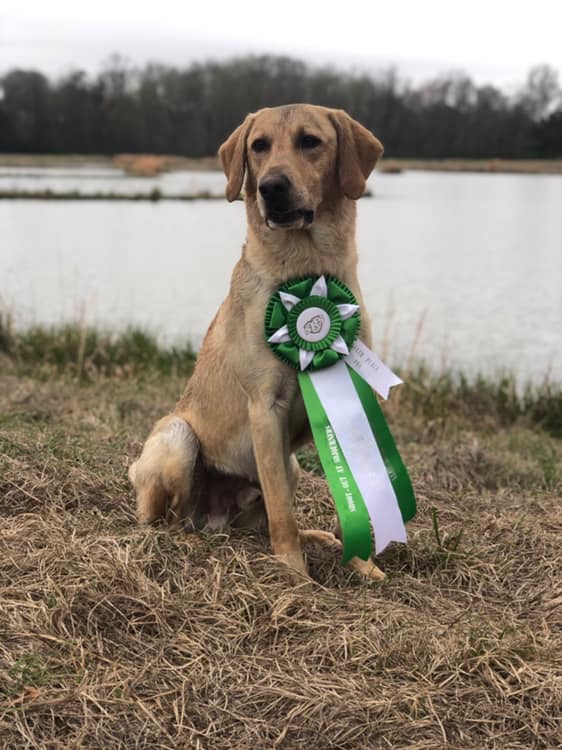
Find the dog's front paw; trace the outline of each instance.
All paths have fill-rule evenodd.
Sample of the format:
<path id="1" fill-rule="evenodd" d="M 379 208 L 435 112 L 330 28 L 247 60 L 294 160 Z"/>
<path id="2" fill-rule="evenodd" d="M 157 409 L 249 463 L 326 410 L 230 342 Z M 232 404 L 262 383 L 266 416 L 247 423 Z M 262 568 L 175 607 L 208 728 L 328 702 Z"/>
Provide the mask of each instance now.
<path id="1" fill-rule="evenodd" d="M 286 552 L 276 554 L 276 558 L 280 560 L 288 566 L 292 570 L 307 577 L 308 577 L 308 571 L 302 552 L 299 550 L 291 550 Z"/>
<path id="2" fill-rule="evenodd" d="M 353 557 L 347 564 L 347 567 L 358 573 L 365 578 L 372 580 L 381 581 L 385 580 L 386 576 L 385 574 L 370 558 L 365 561 L 357 557 Z"/>

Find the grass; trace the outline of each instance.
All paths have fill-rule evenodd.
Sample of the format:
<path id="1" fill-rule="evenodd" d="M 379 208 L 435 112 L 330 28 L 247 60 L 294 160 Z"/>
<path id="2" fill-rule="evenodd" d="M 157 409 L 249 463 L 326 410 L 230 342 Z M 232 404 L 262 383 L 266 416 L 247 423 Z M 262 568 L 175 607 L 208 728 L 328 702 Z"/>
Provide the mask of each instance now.
<path id="1" fill-rule="evenodd" d="M 48 167 L 52 168 L 65 167 L 79 167 L 87 165 L 91 165 L 103 167 L 111 166 L 111 158 L 103 155 L 67 154 L 28 154 L 0 153 L 0 167 L 15 168 L 37 168 Z"/>
<path id="2" fill-rule="evenodd" d="M 77 191 L 25 190 L 0 190 L 0 200 L 40 200 L 63 201 L 147 201 L 153 202 L 168 201 L 223 200 L 225 196 L 212 194 L 208 191 L 201 191 L 191 194 L 172 194 L 164 193 L 155 187 L 151 192 L 123 193 L 106 192 L 84 193 Z"/>
<path id="3" fill-rule="evenodd" d="M 188 376 L 192 370 L 196 355 L 189 343 L 173 347 L 161 347 L 153 335 L 137 328 L 114 334 L 73 324 L 57 328 L 34 326 L 23 331 L 15 330 L 9 315 L 0 313 L 0 356 L 8 358 L 18 373 L 50 376 L 53 368 L 58 373 L 89 380 L 100 375 L 125 377 L 153 372 Z M 460 373 L 449 371 L 437 375 L 422 363 L 414 365 L 407 363 L 405 369 L 395 368 L 407 380 L 407 384 L 388 405 L 390 410 L 403 401 L 409 412 L 433 423 L 445 421 L 451 416 L 459 417 L 477 427 L 495 429 L 496 425 L 509 426 L 520 421 L 540 428 L 557 437 L 562 437 L 562 386 L 547 379 L 540 385 L 527 385 L 522 388 L 513 374 L 500 377 L 477 376 L 471 379 Z"/>
<path id="4" fill-rule="evenodd" d="M 396 158 L 386 158 L 381 161 L 380 172 L 397 173 L 413 170 L 430 171 L 491 173 L 549 174 L 562 174 L 562 159 L 469 159 L 457 158 L 433 159 Z"/>
<path id="5" fill-rule="evenodd" d="M 9 316 L 0 314 L 0 356 L 18 375 L 31 373 L 36 377 L 49 378 L 53 372 L 77 377 L 79 381 L 95 379 L 99 377 L 118 377 L 125 378 L 149 373 L 163 375 L 175 374 L 185 376 L 191 374 L 196 356 L 190 344 L 166 348 L 159 345 L 155 337 L 141 330 L 133 328 L 114 334 L 78 325 L 68 325 L 57 328 L 48 328 L 41 326 L 33 326 L 23 332 L 14 330 Z"/>
<path id="6" fill-rule="evenodd" d="M 462 374 L 448 371 L 437 376 L 422 364 L 418 364 L 406 377 L 408 384 L 402 391 L 400 400 L 404 399 L 412 413 L 432 421 L 445 421 L 451 416 L 457 416 L 483 429 L 496 429 L 497 425 L 507 427 L 520 421 L 536 426 L 557 437 L 562 438 L 562 385 L 545 378 L 544 383 L 521 385 L 514 374 L 492 377 L 480 375 L 470 378 Z"/>
<path id="7" fill-rule="evenodd" d="M 409 525 L 409 546 L 393 545 L 378 558 L 388 577 L 383 584 L 367 583 L 344 569 L 327 550 L 306 546 L 312 581 L 296 584 L 270 555 L 267 537 L 243 530 L 209 536 L 136 526 L 126 468 L 138 453 L 151 423 L 172 407 L 193 364 L 193 355 L 177 358 L 144 334 L 113 336 L 80 330 L 16 332 L 4 321 L 0 331 L 0 746 L 6 750 L 86 748 L 296 749 L 303 747 L 344 750 L 423 749 L 551 750 L 562 742 L 559 720 L 562 694 L 562 551 L 562 444 L 557 431 L 533 416 L 543 393 L 517 395 L 503 384 L 414 372 L 400 397 L 384 406 L 418 495 L 418 515 Z M 298 490 L 297 511 L 301 527 L 333 528 L 333 507 L 312 446 L 301 454 L 304 471 Z"/>
<path id="8" fill-rule="evenodd" d="M 168 155 L 134 154 L 117 154 L 112 159 L 112 166 L 122 169 L 128 174 L 136 176 L 152 176 L 168 171 L 187 170 L 192 171 L 221 170 L 219 159 L 215 156 L 198 158 L 192 158 Z"/>

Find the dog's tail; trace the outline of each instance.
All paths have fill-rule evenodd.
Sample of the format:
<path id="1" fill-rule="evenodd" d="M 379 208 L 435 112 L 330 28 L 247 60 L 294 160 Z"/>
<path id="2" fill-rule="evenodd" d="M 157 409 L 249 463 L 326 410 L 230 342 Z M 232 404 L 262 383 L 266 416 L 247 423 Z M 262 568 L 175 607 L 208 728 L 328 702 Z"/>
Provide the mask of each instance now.
<path id="1" fill-rule="evenodd" d="M 129 469 L 129 477 L 137 493 L 137 516 L 140 522 L 152 523 L 158 519 L 166 517 L 170 520 L 182 520 L 189 506 L 194 484 L 194 471 L 199 451 L 199 442 L 189 423 L 175 415 L 169 415 L 156 423 L 144 446 L 140 457 Z"/>

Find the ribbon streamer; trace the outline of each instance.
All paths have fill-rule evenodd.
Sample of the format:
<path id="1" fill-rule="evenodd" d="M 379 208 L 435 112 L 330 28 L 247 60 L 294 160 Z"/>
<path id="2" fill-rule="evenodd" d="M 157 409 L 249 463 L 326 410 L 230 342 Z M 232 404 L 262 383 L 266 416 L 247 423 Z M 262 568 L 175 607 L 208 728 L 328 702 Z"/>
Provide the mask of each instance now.
<path id="1" fill-rule="evenodd" d="M 388 400 L 390 389 L 394 386 L 402 384 L 402 380 L 386 366 L 384 362 L 362 342 L 357 339 L 354 343 L 350 353 L 345 359 L 346 363 L 358 373 L 383 399 Z"/>
<path id="2" fill-rule="evenodd" d="M 381 552 L 391 541 L 406 542 L 407 538 L 404 524 L 397 498 L 365 409 L 364 405 L 358 395 L 345 362 L 340 362 L 332 367 L 306 375 L 301 374 L 298 378 L 309 377 L 324 408 L 328 420 L 331 425 L 343 453 L 348 463 L 368 511 L 375 535 L 376 553 Z M 376 398 L 371 392 L 372 402 L 367 404 L 365 408 L 370 409 Z"/>
<path id="3" fill-rule="evenodd" d="M 373 389 L 386 399 L 391 387 L 403 382 L 366 345 L 357 339 L 360 325 L 359 308 L 350 290 L 337 278 L 320 276 L 295 279 L 283 285 L 271 299 L 266 310 L 265 325 L 266 339 L 277 356 L 299 371 L 298 380 L 319 456 L 332 492 L 342 529 L 343 545 L 343 564 L 355 556 L 365 560 L 369 557 L 372 545 L 371 525 L 374 532 L 376 553 L 380 552 L 392 541 L 407 542 L 405 523 L 416 514 L 416 500 L 409 477 L 384 418 Z"/>

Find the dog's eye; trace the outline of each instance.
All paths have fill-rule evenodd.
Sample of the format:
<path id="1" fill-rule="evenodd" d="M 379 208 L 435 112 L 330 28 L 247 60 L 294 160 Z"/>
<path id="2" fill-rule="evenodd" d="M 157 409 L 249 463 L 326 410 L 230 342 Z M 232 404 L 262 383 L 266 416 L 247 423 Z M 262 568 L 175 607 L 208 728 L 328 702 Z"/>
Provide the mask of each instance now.
<path id="1" fill-rule="evenodd" d="M 321 140 L 315 136 L 306 134 L 301 136 L 299 143 L 300 147 L 304 149 L 313 149 L 321 144 Z"/>
<path id="2" fill-rule="evenodd" d="M 253 151 L 257 153 L 261 153 L 269 150 L 269 143 L 265 139 L 259 138 L 253 142 L 251 147 Z"/>

